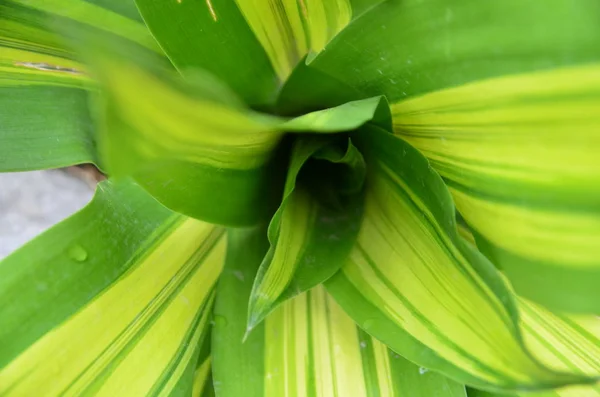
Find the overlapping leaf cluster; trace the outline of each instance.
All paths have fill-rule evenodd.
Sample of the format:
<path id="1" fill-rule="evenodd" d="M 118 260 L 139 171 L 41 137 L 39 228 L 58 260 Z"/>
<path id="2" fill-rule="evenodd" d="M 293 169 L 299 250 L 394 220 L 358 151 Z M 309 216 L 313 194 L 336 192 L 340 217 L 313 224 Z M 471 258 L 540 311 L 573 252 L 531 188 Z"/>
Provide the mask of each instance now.
<path id="1" fill-rule="evenodd" d="M 595 0 L 497 0 L 292 0 L 170 1 L 56 0 L 48 1 L 6 0 L 0 2 L 0 171 L 24 171 L 93 162 L 110 176 L 86 208 L 36 238 L 0 263 L 0 395 L 43 395 L 392 396 L 558 396 L 600 396 L 600 259 L 600 158 L 600 4 Z"/>

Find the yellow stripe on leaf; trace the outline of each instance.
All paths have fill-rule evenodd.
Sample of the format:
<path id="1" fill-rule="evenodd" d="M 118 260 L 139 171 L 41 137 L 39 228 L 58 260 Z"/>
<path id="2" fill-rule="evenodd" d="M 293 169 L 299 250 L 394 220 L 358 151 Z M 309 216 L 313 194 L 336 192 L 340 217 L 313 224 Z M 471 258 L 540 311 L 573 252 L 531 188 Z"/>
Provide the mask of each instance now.
<path id="1" fill-rule="evenodd" d="M 235 0 L 238 6 L 252 30 L 264 48 L 279 78 L 284 81 L 301 58 L 309 52 L 320 52 L 330 40 L 350 22 L 352 14 L 350 0 Z"/>
<path id="2" fill-rule="evenodd" d="M 73 40 L 83 32 L 94 32 L 112 41 L 126 43 L 166 64 L 167 60 L 139 16 L 133 0 L 91 2 L 83 0 L 50 0 L 46 1 L 9 0 L 0 2 L 0 96 L 4 99 L 0 105 L 0 117 L 2 121 L 4 153 L 0 154 L 0 167 L 5 171 L 56 168 L 83 163 L 95 163 L 102 167 L 96 156 L 94 131 L 86 91 L 91 89 L 91 79 L 86 69 L 72 47 Z"/>
<path id="3" fill-rule="evenodd" d="M 543 393 L 522 393 L 519 397 L 600 397 L 600 385 L 595 386 L 576 386 L 559 389 L 555 390 L 551 392 Z"/>
<path id="4" fill-rule="evenodd" d="M 386 346 L 370 338 L 368 341 L 361 340 L 361 335 L 355 324 L 326 292 L 323 287 L 319 286 L 284 303 L 265 319 L 265 396 L 302 397 L 306 396 L 329 397 L 386 395 L 391 397 L 397 395 L 390 385 L 395 379 L 390 370 L 390 356 Z M 376 359 L 368 361 L 363 360 L 362 350 L 366 348 L 367 343 L 372 344 L 376 354 Z M 373 371 L 377 377 L 377 383 L 372 385 L 367 384 L 365 372 Z M 368 388 L 375 385 L 375 389 Z"/>
<path id="5" fill-rule="evenodd" d="M 132 135 L 129 139 L 134 141 L 140 154 L 148 160 L 176 156 L 178 160 L 186 160 L 218 168 L 246 169 L 261 166 L 267 161 L 272 150 L 278 142 L 282 134 L 274 132 L 272 127 L 253 119 L 239 110 L 207 98 L 194 97 L 178 91 L 164 81 L 144 70 L 130 63 L 104 63 L 104 86 L 110 96 L 111 105 L 128 124 L 131 128 Z M 121 142 L 116 136 L 114 146 L 121 146 Z M 139 95 L 142 89 L 145 95 Z"/>
<path id="6" fill-rule="evenodd" d="M 600 216 L 596 217 L 588 213 L 571 211 L 567 210 L 563 211 L 541 208 L 527 208 L 516 203 L 504 202 L 497 202 L 467 193 L 459 189 L 451 188 L 455 203 L 474 228 L 494 245 L 523 257 L 534 258 L 544 262 L 559 265 L 567 263 L 572 266 L 593 268 L 599 266 L 598 259 L 598 236 L 600 232 Z"/>
<path id="7" fill-rule="evenodd" d="M 154 391 L 160 390 L 159 396 L 169 396 L 173 391 L 184 376 L 185 371 L 187 370 L 197 356 L 196 351 L 193 347 L 198 347 L 202 341 L 207 335 L 207 329 L 209 326 L 209 318 L 211 317 L 215 293 L 211 292 L 210 296 L 204 303 L 200 317 L 191 336 L 185 345 L 190 347 L 186 348 L 177 364 L 170 374 L 166 383 L 159 388 L 155 386 Z M 210 374 L 210 357 L 204 361 L 200 367 L 196 368 L 192 385 L 192 391 L 205 384 Z"/>
<path id="8" fill-rule="evenodd" d="M 210 305 L 213 287 L 223 266 L 225 249 L 224 231 L 211 225 L 194 220 L 188 219 L 177 223 L 175 228 L 146 253 L 142 252 L 128 271 L 88 304 L 25 350 L 0 372 L 0 392 L 4 395 L 34 395 L 43 389 L 45 395 L 79 395 L 91 390 L 100 395 L 142 395 L 173 386 L 173 377 L 178 378 L 193 356 L 187 349 L 195 349 L 200 336 L 198 329 L 204 329 L 209 313 L 202 308 Z M 167 381 L 166 386 L 157 384 L 162 378 Z"/>
<path id="9" fill-rule="evenodd" d="M 183 214 L 214 223 L 233 226 L 246 226 L 261 223 L 280 199 L 273 183 L 273 175 L 279 175 L 273 160 L 288 121 L 292 129 L 329 133 L 344 130 L 349 126 L 357 127 L 381 115 L 382 101 L 380 97 L 358 101 L 291 120 L 257 113 L 243 106 L 227 88 L 210 76 L 199 72 L 194 78 L 190 75 L 185 80 L 160 70 L 160 65 L 144 62 L 144 57 L 116 48 L 99 40 L 98 51 L 88 53 L 93 65 L 92 70 L 99 78 L 103 92 L 100 113 L 100 151 L 112 176 L 131 176 L 167 207 Z M 353 117 L 344 117 L 351 112 Z"/>
<path id="10" fill-rule="evenodd" d="M 600 64 L 595 63 L 543 71 L 504 76 L 475 82 L 430 93 L 391 105 L 395 132 L 421 151 L 430 161 L 432 166 L 447 180 L 459 211 L 485 244 L 480 247 L 510 278 L 518 292 L 531 299 L 562 310 L 597 312 L 600 300 L 600 290 L 596 287 L 600 281 L 600 199 L 600 160 L 597 154 L 600 144 Z"/>
<path id="11" fill-rule="evenodd" d="M 265 263 L 265 272 L 256 279 L 257 283 L 253 289 L 251 301 L 249 305 L 249 326 L 253 327 L 258 322 L 270 311 L 277 300 L 286 289 L 291 281 L 308 242 L 308 235 L 314 224 L 315 220 L 317 205 L 307 192 L 301 189 L 296 189 L 286 202 L 281 213 L 280 224 L 278 225 L 279 233 L 272 249 L 272 257 L 267 257 L 270 263 Z"/>
<path id="12" fill-rule="evenodd" d="M 244 343 L 242 339 L 247 330 L 245 318 L 246 306 L 251 290 L 251 279 L 269 247 L 261 229 L 231 232 L 226 266 L 218 285 L 215 312 L 215 326 L 212 331 L 213 339 L 213 377 L 220 397 L 237 397 L 245 395 L 276 397 L 408 397 L 429 397 L 434 396 L 465 397 L 464 387 L 433 371 L 427 372 L 392 352 L 384 345 L 359 328 L 325 289 L 320 285 L 283 302 L 248 334 Z"/>
<path id="13" fill-rule="evenodd" d="M 394 383 L 393 372 L 390 363 L 390 352 L 386 345 L 372 338 L 373 351 L 374 353 L 377 372 L 378 390 L 382 396 L 394 395 Z"/>
<path id="14" fill-rule="evenodd" d="M 273 153 L 283 134 L 275 130 L 273 125 L 242 106 L 226 87 L 210 76 L 200 73 L 185 79 L 165 71 L 157 64 L 134 52 L 115 48 L 99 39 L 97 51 L 88 51 L 93 70 L 99 79 L 104 94 L 100 102 L 100 152 L 112 176 L 131 176 L 161 202 L 174 211 L 199 219 L 223 225 L 246 226 L 261 222 L 273 204 L 274 195 L 265 194 L 266 189 L 272 188 L 272 179 L 268 169 Z"/>
<path id="15" fill-rule="evenodd" d="M 86 73 L 84 67 L 79 63 L 66 58 L 27 50 L 4 47 L 0 47 L 0 85 L 5 86 L 40 85 L 49 85 L 82 88 L 85 82 L 89 82 L 89 78 Z"/>
<path id="16" fill-rule="evenodd" d="M 600 377 L 600 333 L 597 328 L 600 327 L 600 318 L 593 315 L 573 315 L 553 313 L 541 306 L 520 297 L 519 306 L 523 324 L 525 341 L 537 357 L 547 365 L 561 371 L 574 371 L 593 376 Z"/>
<path id="17" fill-rule="evenodd" d="M 597 133 L 600 120 L 596 112 L 600 105 L 600 64 L 591 64 L 560 69 L 494 78 L 430 93 L 391 105 L 395 131 L 426 155 L 445 177 L 463 185 L 487 193 L 494 193 L 494 185 L 490 183 L 478 186 L 479 178 L 489 177 L 491 181 L 522 182 L 558 190 L 570 188 L 582 189 L 582 183 L 598 180 L 600 173 L 600 163 L 592 150 L 600 145 L 600 138 Z M 460 170 L 467 175 L 461 177 Z"/>
<path id="18" fill-rule="evenodd" d="M 355 240 L 362 214 L 362 195 L 351 189 L 359 190 L 364 181 L 364 161 L 350 140 L 316 136 L 311 139 L 296 142 L 293 147 L 282 200 L 269 225 L 268 238 L 271 246 L 264 258 L 255 278 L 248 306 L 248 328 L 252 329 L 281 302 L 321 284 L 335 273 L 343 263 Z M 349 187 L 340 185 L 340 190 L 347 187 L 351 193 L 337 197 L 331 188 L 337 180 L 346 180 Z M 311 173 L 316 159 L 329 169 L 322 170 L 325 180 Z M 345 151 L 337 146 L 346 141 Z"/>
<path id="19" fill-rule="evenodd" d="M 355 395 L 360 396 L 366 394 L 366 387 L 361 360 L 359 335 L 357 327 L 354 323 L 325 291 L 324 287 L 316 287 L 308 293 L 310 307 L 312 344 L 315 366 L 316 396 L 336 396 Z M 387 356 L 379 361 L 380 367 L 386 368 Z"/>
<path id="20" fill-rule="evenodd" d="M 600 318 L 596 315 L 553 313 L 544 307 L 519 296 L 517 299 L 520 317 L 520 323 L 526 345 L 535 357 L 549 367 L 559 371 L 575 372 L 600 378 Z M 523 396 L 540 397 L 550 396 L 571 397 L 587 397 L 600 396 L 600 387 L 595 385 L 560 388 L 552 392 L 542 393 L 523 394 Z M 458 231 L 462 238 L 474 245 L 476 244 L 473 235 L 466 225 L 458 223 Z"/>
<path id="21" fill-rule="evenodd" d="M 439 225 L 429 223 L 431 215 L 421 212 L 423 204 L 408 189 L 406 199 L 396 193 L 394 184 L 403 184 L 400 180 L 387 180 L 388 176 L 375 176 L 370 180 L 372 193 L 367 196 L 365 216 L 356 247 L 342 271 L 351 283 L 371 302 L 378 307 L 396 324 L 445 359 L 490 382 L 498 381 L 504 377 L 525 383 L 534 381 L 539 377 L 545 377 L 544 372 L 528 359 L 511 333 L 508 313 L 502 309 L 502 304 L 469 266 L 467 260 L 457 247 L 446 237 L 440 236 Z M 427 218 L 429 222 L 425 223 L 423 217 Z M 473 351 L 476 357 L 468 353 Z"/>
<path id="22" fill-rule="evenodd" d="M 194 397 L 201 397 L 205 387 L 208 381 L 211 374 L 210 372 L 211 368 L 211 361 L 210 357 L 207 357 L 196 370 L 194 374 L 194 379 L 192 395 Z"/>
<path id="23" fill-rule="evenodd" d="M 11 0 L 0 5 L 0 82 L 4 85 L 20 85 L 43 84 L 80 87 L 89 80 L 82 63 L 75 61 L 75 55 L 69 46 L 69 40 L 61 36 L 60 28 L 67 29 L 71 26 L 83 26 L 85 30 L 98 29 L 117 36 L 160 55 L 164 54 L 143 23 L 103 7 L 80 0 L 73 1 L 57 0 L 38 2 L 19 0 Z"/>
<path id="24" fill-rule="evenodd" d="M 520 297 L 518 301 L 521 317 L 524 339 L 533 354 L 545 364 L 557 370 L 578 372 L 598 377 L 600 373 L 600 318 L 593 315 L 575 315 L 560 313 L 552 313 L 543 307 Z M 544 392 L 522 393 L 502 395 L 497 397 L 600 397 L 600 383 L 586 386 L 571 386 Z M 468 395 L 475 397 L 496 397 L 494 393 L 473 392 Z"/>
<path id="25" fill-rule="evenodd" d="M 447 188 L 422 155 L 403 140 L 371 126 L 357 134 L 354 138 L 371 168 L 367 178 L 367 194 L 363 221 L 356 245 L 340 273 L 327 282 L 328 288 L 355 320 L 394 350 L 427 367 L 437 370 L 471 385 L 503 389 L 526 388 L 530 389 L 564 385 L 568 382 L 582 382 L 587 378 L 576 371 L 560 373 L 533 360 L 522 342 L 511 292 L 488 260 L 464 242 L 457 232 L 454 207 Z"/>
<path id="26" fill-rule="evenodd" d="M 9 3 L 17 4 L 38 11 L 42 12 L 50 16 L 67 18 L 88 26 L 125 38 L 159 54 L 162 55 L 162 51 L 144 24 L 108 9 L 92 3 L 82 0 L 46 0 L 42 2 L 23 0 L 9 0 Z"/>
<path id="27" fill-rule="evenodd" d="M 600 386 L 572 386 L 570 387 L 560 388 L 542 392 L 526 392 L 515 394 L 500 394 L 470 389 L 468 395 L 470 397 L 600 397 Z"/>

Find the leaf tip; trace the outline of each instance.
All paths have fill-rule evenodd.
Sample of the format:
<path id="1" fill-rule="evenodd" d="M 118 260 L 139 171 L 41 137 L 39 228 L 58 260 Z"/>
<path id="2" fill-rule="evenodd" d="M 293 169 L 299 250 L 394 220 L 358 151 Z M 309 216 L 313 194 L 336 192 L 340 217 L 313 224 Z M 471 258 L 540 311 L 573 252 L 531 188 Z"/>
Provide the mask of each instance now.
<path id="1" fill-rule="evenodd" d="M 254 327 L 253 325 L 248 325 L 246 328 L 244 335 L 242 339 L 242 343 L 245 343 L 247 339 Z"/>

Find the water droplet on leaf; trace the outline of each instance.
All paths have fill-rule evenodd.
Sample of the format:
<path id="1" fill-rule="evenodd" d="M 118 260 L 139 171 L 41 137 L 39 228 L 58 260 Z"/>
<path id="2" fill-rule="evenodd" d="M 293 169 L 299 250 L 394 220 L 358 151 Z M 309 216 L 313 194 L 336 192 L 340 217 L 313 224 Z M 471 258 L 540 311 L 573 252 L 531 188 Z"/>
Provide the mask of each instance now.
<path id="1" fill-rule="evenodd" d="M 232 273 L 237 279 L 243 282 L 245 281 L 245 277 L 243 272 L 239 270 L 236 270 L 232 272 Z"/>
<path id="2" fill-rule="evenodd" d="M 375 322 L 375 320 L 373 319 L 367 319 L 363 324 L 363 328 L 366 330 L 368 330 L 374 326 Z"/>
<path id="3" fill-rule="evenodd" d="M 80 245 L 77 244 L 70 247 L 69 246 L 67 253 L 70 258 L 78 262 L 84 262 L 88 257 L 88 252 Z"/>
<path id="4" fill-rule="evenodd" d="M 214 322 L 216 326 L 223 327 L 227 326 L 228 322 L 226 318 L 223 316 L 219 315 L 215 315 L 214 318 Z"/>

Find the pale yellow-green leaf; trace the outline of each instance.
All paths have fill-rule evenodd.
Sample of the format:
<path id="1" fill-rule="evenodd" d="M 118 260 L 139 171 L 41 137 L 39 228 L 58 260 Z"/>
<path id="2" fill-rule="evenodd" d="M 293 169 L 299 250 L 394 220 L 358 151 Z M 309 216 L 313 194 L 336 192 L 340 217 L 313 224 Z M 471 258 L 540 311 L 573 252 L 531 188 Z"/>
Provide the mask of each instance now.
<path id="1" fill-rule="evenodd" d="M 330 40 L 350 22 L 352 15 L 350 0 L 235 0 L 238 6 L 252 30 L 267 53 L 276 72 L 283 82 L 300 59 L 309 52 L 320 52 Z"/>
<path id="2" fill-rule="evenodd" d="M 597 312 L 600 300 L 600 265 L 598 240 L 600 236 L 600 160 L 597 155 L 600 145 L 600 64 L 593 63 L 575 66 L 497 77 L 428 93 L 391 105 L 395 132 L 421 151 L 448 183 L 458 209 L 473 229 L 488 244 L 480 246 L 511 280 L 518 292 L 529 298 L 562 310 Z"/>
<path id="3" fill-rule="evenodd" d="M 121 395 L 142 395 L 159 390 L 169 394 L 195 356 L 193 352 L 206 328 L 213 296 L 213 287 L 223 266 L 225 249 L 224 231 L 212 225 L 188 219 L 176 222 L 155 245 L 133 258 L 130 270 L 72 316 L 37 340 L 0 371 L 0 394 L 10 396 L 37 395 L 41 389 L 46 396 L 65 395 L 78 395 L 92 389 L 98 395 L 112 396 Z M 162 378 L 168 381 L 157 390 L 157 381 Z"/>

